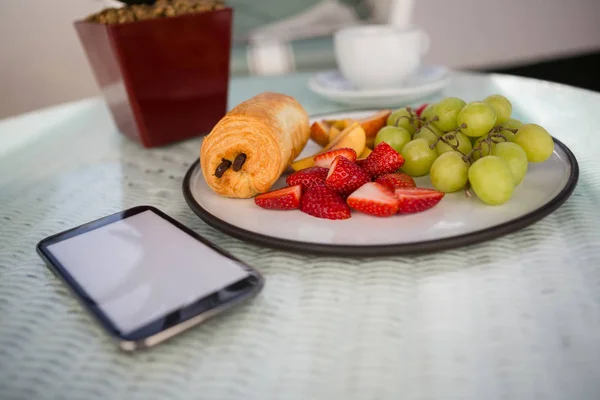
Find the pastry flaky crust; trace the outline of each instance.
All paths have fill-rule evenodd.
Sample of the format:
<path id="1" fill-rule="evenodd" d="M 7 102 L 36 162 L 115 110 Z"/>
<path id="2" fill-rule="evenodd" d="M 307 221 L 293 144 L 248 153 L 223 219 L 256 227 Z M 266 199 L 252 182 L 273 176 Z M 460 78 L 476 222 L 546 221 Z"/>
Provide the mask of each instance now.
<path id="1" fill-rule="evenodd" d="M 283 94 L 267 92 L 258 95 L 236 106 L 220 120 L 203 140 L 200 152 L 201 169 L 205 180 L 214 192 L 224 197 L 249 198 L 269 190 L 285 170 L 304 148 L 310 136 L 309 119 L 308 114 L 294 98 Z M 233 162 L 242 152 L 247 156 L 241 169 L 235 172 L 233 168 L 228 168 L 219 179 L 214 172 L 224 159 Z"/>

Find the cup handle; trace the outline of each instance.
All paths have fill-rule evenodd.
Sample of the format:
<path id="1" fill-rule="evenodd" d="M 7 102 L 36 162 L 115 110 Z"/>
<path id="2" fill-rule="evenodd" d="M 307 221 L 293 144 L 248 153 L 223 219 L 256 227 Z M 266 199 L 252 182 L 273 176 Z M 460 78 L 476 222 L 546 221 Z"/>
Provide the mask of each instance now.
<path id="1" fill-rule="evenodd" d="M 421 39 L 420 40 L 420 47 L 421 56 L 423 56 L 428 53 L 428 52 L 430 48 L 430 38 L 428 34 L 424 31 L 421 31 L 420 34 Z"/>

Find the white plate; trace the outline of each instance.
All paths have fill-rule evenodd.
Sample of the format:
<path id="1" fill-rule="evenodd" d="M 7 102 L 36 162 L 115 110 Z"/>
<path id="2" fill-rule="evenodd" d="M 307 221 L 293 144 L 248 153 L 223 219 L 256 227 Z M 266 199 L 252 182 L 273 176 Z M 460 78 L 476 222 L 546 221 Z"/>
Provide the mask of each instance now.
<path id="1" fill-rule="evenodd" d="M 508 202 L 500 206 L 485 205 L 475 197 L 466 198 L 464 192 L 447 194 L 435 208 L 417 214 L 378 218 L 353 211 L 350 220 L 326 220 L 313 217 L 298 210 L 288 211 L 265 210 L 255 205 L 253 199 L 234 199 L 224 198 L 214 193 L 206 183 L 201 173 L 198 161 L 190 167 L 183 183 L 184 196 L 191 209 L 208 224 L 226 233 L 243 240 L 283 249 L 318 253 L 352 255 L 373 255 L 396 254 L 440 250 L 485 241 L 518 230 L 539 220 L 554 211 L 569 197 L 576 185 L 579 174 L 578 164 L 572 153 L 564 144 L 555 140 L 555 153 L 544 163 L 529 165 L 529 171 Z M 312 119 L 360 118 L 374 112 L 374 110 L 323 115 Z M 310 140 L 300 157 L 312 154 L 320 148 Z M 432 187 L 427 176 L 414 179 L 420 187 Z M 285 186 L 286 173 L 279 179 L 274 188 Z"/>
<path id="2" fill-rule="evenodd" d="M 336 102 L 354 106 L 367 107 L 381 107 L 385 108 L 406 105 L 417 100 L 429 97 L 444 89 L 450 82 L 451 78 L 450 71 L 444 66 L 423 66 L 400 87 L 394 87 L 386 89 L 372 90 L 358 90 L 336 70 L 325 71 L 316 74 L 310 78 L 308 85 L 313 92 L 323 97 Z"/>

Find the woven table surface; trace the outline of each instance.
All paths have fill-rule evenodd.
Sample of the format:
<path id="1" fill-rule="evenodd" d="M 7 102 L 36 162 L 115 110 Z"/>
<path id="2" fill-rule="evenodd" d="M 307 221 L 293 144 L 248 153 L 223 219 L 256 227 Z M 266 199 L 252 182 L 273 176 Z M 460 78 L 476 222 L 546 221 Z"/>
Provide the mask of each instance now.
<path id="1" fill-rule="evenodd" d="M 181 194 L 182 177 L 199 154 L 200 138 L 148 151 L 118 134 L 102 99 L 90 99 L 0 121 L 0 400 L 25 399 L 545 399 L 600 399 L 600 134 L 599 130 L 600 94 L 544 82 L 506 76 L 457 73 L 444 95 L 459 96 L 470 102 L 498 92 L 510 98 L 516 113 L 544 126 L 575 153 L 581 170 L 578 186 L 568 201 L 550 216 L 518 232 L 485 243 L 442 252 L 412 256 L 349 258 L 287 253 L 242 242 L 207 226 L 189 210 Z M 267 279 L 265 289 L 255 300 L 150 350 L 127 355 L 119 351 L 35 254 L 35 243 L 48 235 L 139 204 L 152 204 L 261 270 Z M 230 91 L 230 107 L 265 90 L 274 90 L 293 95 L 313 114 L 344 109 L 315 96 L 306 88 L 308 74 L 282 77 L 233 79 Z"/>

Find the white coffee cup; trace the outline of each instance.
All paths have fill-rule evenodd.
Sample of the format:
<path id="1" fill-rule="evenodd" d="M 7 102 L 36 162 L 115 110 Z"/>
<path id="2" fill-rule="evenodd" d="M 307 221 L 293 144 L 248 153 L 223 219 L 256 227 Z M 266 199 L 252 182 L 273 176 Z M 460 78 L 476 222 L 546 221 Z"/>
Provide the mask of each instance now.
<path id="1" fill-rule="evenodd" d="M 341 73 L 359 89 L 377 89 L 399 87 L 420 67 L 422 58 L 429 50 L 430 39 L 426 32 L 417 26 L 368 25 L 346 27 L 334 33 L 334 44 L 337 63 Z"/>

